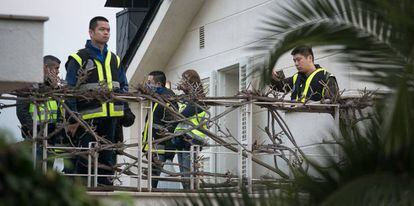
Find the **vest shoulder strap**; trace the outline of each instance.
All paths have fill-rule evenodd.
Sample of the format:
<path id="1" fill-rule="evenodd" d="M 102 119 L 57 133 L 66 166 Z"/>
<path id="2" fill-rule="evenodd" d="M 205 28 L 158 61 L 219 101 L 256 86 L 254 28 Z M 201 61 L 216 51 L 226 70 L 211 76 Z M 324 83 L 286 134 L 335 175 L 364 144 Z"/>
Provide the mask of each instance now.
<path id="1" fill-rule="evenodd" d="M 85 48 L 83 49 L 78 50 L 78 52 L 76 53 L 71 54 L 70 57 L 74 59 L 81 67 L 84 66 L 85 62 L 87 62 L 87 61 L 90 57 L 90 55 L 87 49 Z"/>
<path id="2" fill-rule="evenodd" d="M 118 68 L 120 68 L 120 65 L 121 61 L 119 56 L 112 52 L 112 55 L 116 57 L 117 67 Z"/>
<path id="3" fill-rule="evenodd" d="M 81 66 L 85 64 L 90 57 L 90 54 L 86 48 L 82 49 L 80 49 L 77 53 L 77 55 L 81 58 L 82 62 L 82 65 Z"/>
<path id="4" fill-rule="evenodd" d="M 120 67 L 120 57 L 114 53 L 112 51 L 111 54 L 111 67 L 115 67 L 113 68 L 119 69 Z"/>
<path id="5" fill-rule="evenodd" d="M 87 49 L 86 48 L 78 50 L 78 52 L 74 54 L 69 55 L 76 60 L 80 66 L 84 65 L 86 61 L 90 58 L 90 55 Z M 119 68 L 120 66 L 120 57 L 112 52 L 111 51 L 112 58 L 110 58 L 114 61 L 111 61 L 111 66 L 115 66 L 116 64 L 116 68 Z"/>
<path id="6" fill-rule="evenodd" d="M 298 73 L 295 73 L 292 78 L 293 78 L 293 86 L 295 84 L 298 76 Z"/>

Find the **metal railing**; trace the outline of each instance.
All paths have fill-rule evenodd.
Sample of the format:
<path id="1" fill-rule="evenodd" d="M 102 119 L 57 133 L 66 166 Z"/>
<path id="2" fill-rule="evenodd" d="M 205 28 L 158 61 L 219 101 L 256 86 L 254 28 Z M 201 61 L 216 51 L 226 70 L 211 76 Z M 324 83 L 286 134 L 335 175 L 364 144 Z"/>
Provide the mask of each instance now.
<path id="1" fill-rule="evenodd" d="M 260 180 L 253 178 L 253 158 L 264 154 L 248 152 L 253 150 L 253 105 L 263 106 L 264 105 L 277 107 L 282 110 L 290 110 L 294 107 L 303 107 L 304 103 L 268 102 L 252 102 L 244 106 L 239 108 L 239 114 L 244 113 L 245 122 L 244 123 L 245 130 L 243 140 L 240 134 L 237 137 L 237 141 L 230 142 L 228 144 L 237 145 L 237 152 L 231 151 L 227 152 L 223 151 L 201 150 L 200 146 L 196 145 L 192 145 L 189 151 L 166 150 L 166 152 L 179 153 L 190 153 L 190 177 L 182 177 L 169 176 L 165 177 L 152 175 L 154 161 L 153 156 L 159 150 L 153 149 L 153 138 L 148 138 L 148 150 L 145 158 L 143 152 L 142 132 L 145 127 L 145 117 L 148 113 L 149 124 L 149 128 L 153 127 L 152 104 L 150 101 L 142 101 L 138 103 L 136 123 L 138 137 L 136 146 L 130 149 L 136 149 L 136 153 L 132 154 L 137 160 L 131 165 L 137 168 L 136 175 L 127 175 L 129 178 L 136 179 L 136 191 L 153 191 L 152 184 L 152 180 L 155 179 L 166 181 L 176 181 L 181 182 L 185 181 L 190 183 L 190 190 L 195 190 L 200 189 L 202 180 L 208 180 L 218 183 L 217 178 L 224 178 L 215 176 L 208 178 L 199 173 L 210 171 L 200 171 L 196 160 L 200 155 L 213 154 L 233 155 L 237 157 L 237 175 L 230 175 L 226 178 L 231 181 L 237 181 L 237 187 L 247 186 L 251 193 L 254 182 Z M 42 143 L 42 169 L 45 173 L 48 169 L 46 160 L 56 158 L 64 158 L 59 155 L 49 157 L 48 151 L 55 149 L 74 152 L 75 151 L 82 151 L 87 152 L 87 174 L 62 174 L 75 177 L 87 177 L 87 187 L 93 188 L 98 186 L 98 177 L 109 177 L 116 178 L 118 174 L 110 175 L 97 174 L 99 165 L 98 160 L 99 155 L 97 142 L 90 142 L 88 147 L 57 146 L 49 145 L 47 141 L 43 138 Z M 305 106 L 308 108 L 331 107 L 333 111 L 333 119 L 335 125 L 339 125 L 339 105 L 335 104 L 327 104 L 314 103 Z M 36 140 L 38 132 L 37 123 L 37 110 L 36 106 L 33 115 L 34 122 L 33 131 L 34 139 Z M 33 151 L 34 167 L 36 168 L 38 143 L 33 140 Z M 147 162 L 146 175 L 144 169 L 144 158 Z M 152 129 L 148 129 L 148 137 L 152 136 Z M 219 145 L 211 145 L 204 147 L 223 147 Z M 47 128 L 43 133 L 43 137 L 47 137 Z M 232 100 L 221 100 L 228 103 L 235 102 Z M 70 157 L 70 154 L 66 153 L 65 157 Z M 239 130 L 241 127 L 241 121 L 239 121 Z M 279 155 L 275 153 L 270 155 Z M 47 115 L 47 110 L 44 115 Z M 116 148 L 111 149 L 116 150 Z"/>

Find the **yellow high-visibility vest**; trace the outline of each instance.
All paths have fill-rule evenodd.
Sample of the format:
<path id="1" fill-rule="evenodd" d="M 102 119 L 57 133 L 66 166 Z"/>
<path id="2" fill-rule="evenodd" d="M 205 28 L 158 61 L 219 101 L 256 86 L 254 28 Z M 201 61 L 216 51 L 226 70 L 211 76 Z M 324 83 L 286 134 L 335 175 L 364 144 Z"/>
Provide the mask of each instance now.
<path id="1" fill-rule="evenodd" d="M 309 76 L 306 80 L 304 89 L 303 89 L 301 97 L 299 97 L 299 93 L 297 91 L 295 99 L 297 101 L 303 102 L 303 104 L 306 100 L 307 94 L 309 90 L 311 82 L 315 75 L 319 72 L 327 72 L 326 70 L 322 68 L 318 68 L 310 75 Z M 297 80 L 298 74 L 297 72 L 293 77 L 293 85 L 295 85 Z M 323 95 L 325 89 L 323 89 L 322 94 Z"/>
<path id="2" fill-rule="evenodd" d="M 38 123 L 41 123 L 46 121 L 51 122 L 56 122 L 57 118 L 58 106 L 57 102 L 54 100 L 48 100 L 46 103 L 46 107 L 45 109 L 45 104 L 39 104 L 37 107 L 37 119 Z M 34 110 L 36 106 L 35 104 L 31 103 L 29 107 L 29 112 L 33 117 Z"/>
<path id="3" fill-rule="evenodd" d="M 205 111 L 202 112 L 192 116 L 189 120 L 195 126 L 197 126 L 205 119 L 206 113 Z M 192 136 L 190 133 L 190 136 L 194 137 L 193 135 L 195 135 L 200 138 L 203 139 L 207 136 L 206 135 L 200 131 L 196 129 L 191 130 Z M 181 123 L 177 125 L 174 132 L 178 132 L 186 129 L 187 126 L 192 126 L 185 123 Z M 186 105 L 184 104 L 180 104 L 180 113 L 185 109 Z M 202 128 L 207 129 L 207 127 L 205 123 L 202 127 Z"/>
<path id="4" fill-rule="evenodd" d="M 119 87 L 119 82 L 113 80 L 112 74 L 111 61 L 112 53 L 108 50 L 104 61 L 104 65 L 101 64 L 101 62 L 95 59 L 93 61 L 97 69 L 94 69 L 90 72 L 96 72 L 99 78 L 98 82 L 91 82 L 83 84 L 79 87 L 82 89 L 100 89 L 101 83 L 105 83 L 111 92 L 115 86 Z M 120 117 L 124 115 L 123 109 L 123 105 L 117 105 L 112 102 L 104 102 L 95 108 L 89 109 L 85 109 L 79 108 L 78 110 L 82 116 L 83 120 L 109 116 L 112 117 Z M 78 64 L 82 67 L 83 65 L 82 58 L 77 53 L 69 55 L 75 59 Z M 116 55 L 117 66 L 118 67 L 114 69 L 118 69 L 120 65 L 120 58 Z M 105 79 L 104 74 L 106 77 Z"/>
<path id="5" fill-rule="evenodd" d="M 148 118 L 146 122 L 144 130 L 142 143 L 144 148 L 144 151 L 148 151 L 149 147 L 148 142 L 148 138 L 149 122 L 150 118 Z M 153 152 L 153 153 L 164 154 L 165 154 L 164 145 L 161 145 L 157 144 L 156 147 L 154 143 L 153 145 L 153 149 L 156 150 L 154 149 L 158 150 Z M 158 103 L 155 103 L 151 112 L 149 115 L 152 115 L 151 118 L 152 119 L 153 119 L 153 115 L 156 109 L 158 105 Z"/>

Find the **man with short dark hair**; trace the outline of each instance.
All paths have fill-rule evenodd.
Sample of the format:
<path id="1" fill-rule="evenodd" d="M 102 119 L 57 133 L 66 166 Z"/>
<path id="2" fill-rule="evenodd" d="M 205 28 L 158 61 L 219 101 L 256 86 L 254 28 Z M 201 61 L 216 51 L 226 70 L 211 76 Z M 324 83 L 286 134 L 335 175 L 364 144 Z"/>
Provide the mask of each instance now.
<path id="1" fill-rule="evenodd" d="M 81 91 L 87 92 L 92 91 L 100 91 L 103 89 L 120 93 L 128 91 L 128 86 L 125 71 L 120 65 L 120 58 L 115 54 L 108 50 L 107 45 L 110 35 L 110 28 L 108 20 L 104 17 L 98 16 L 91 19 L 89 25 L 89 30 L 90 40 L 87 40 L 85 48 L 80 50 L 76 53 L 70 55 L 66 65 L 67 72 L 66 79 L 68 86 L 75 87 Z M 73 99 L 67 101 L 69 108 L 80 115 L 78 116 L 95 128 L 95 132 L 100 136 L 113 143 L 116 136 L 116 126 L 119 120 L 124 114 L 124 103 L 116 101 L 101 101 L 97 99 L 90 100 L 80 99 Z M 88 147 L 90 142 L 96 142 L 94 136 L 80 127 L 78 122 L 71 118 L 68 121 L 73 124 L 68 126 L 68 133 L 77 138 L 79 147 Z M 111 150 L 104 150 L 99 152 L 99 162 L 101 166 L 108 166 L 105 168 L 100 167 L 98 171 L 99 175 L 113 175 L 114 172 L 112 168 L 115 164 L 115 153 Z M 87 174 L 87 162 L 85 158 L 79 157 L 75 167 L 78 173 L 83 174 Z M 103 185 L 112 185 L 111 177 L 98 177 L 98 184 Z"/>
<path id="2" fill-rule="evenodd" d="M 337 100 L 339 91 L 336 78 L 325 69 L 314 63 L 314 55 L 311 47 L 307 46 L 297 46 L 291 53 L 294 62 L 298 72 L 291 77 L 285 79 L 282 71 L 273 70 L 273 79 L 272 84 L 273 88 L 279 91 L 287 92 L 292 91 L 291 99 L 301 102 L 306 102 L 307 100 L 318 101 L 325 99 L 331 99 L 331 103 Z"/>
<path id="3" fill-rule="evenodd" d="M 48 55 L 43 57 L 43 68 L 44 84 L 37 84 L 32 86 L 36 88 L 47 86 L 52 88 L 56 87 L 59 80 L 58 74 L 59 74 L 60 61 L 56 56 Z M 32 127 L 33 121 L 32 117 L 34 108 L 33 104 L 21 100 L 17 100 L 17 105 L 16 110 L 17 116 L 22 126 L 22 137 L 25 139 L 32 136 Z M 48 107 L 49 111 L 53 110 L 56 114 L 60 111 L 57 108 L 57 104 L 55 100 L 50 100 L 53 102 L 49 102 Z M 54 130 L 54 124 L 49 124 L 50 130 Z M 44 119 L 44 117 L 39 117 L 38 123 L 41 123 L 40 119 Z M 44 108 L 41 106 L 39 106 L 38 110 Z M 57 119 L 56 115 L 52 115 L 51 117 L 56 117 L 55 120 Z M 39 116 L 41 113 L 41 111 L 38 111 Z M 53 109 L 52 107 L 53 104 Z"/>
<path id="4" fill-rule="evenodd" d="M 168 123 L 174 120 L 174 117 L 170 113 L 167 108 L 157 103 L 152 103 L 153 122 L 152 133 L 152 139 L 155 140 L 162 138 L 164 132 L 168 132 L 173 133 L 177 123 Z M 148 76 L 145 85 L 150 91 L 155 93 L 165 98 L 175 96 L 175 94 L 172 90 L 165 88 L 166 82 L 166 77 L 163 71 L 151 71 Z M 160 168 L 162 168 L 162 163 L 168 159 L 172 160 L 174 157 L 174 153 L 169 153 L 164 151 L 165 149 L 169 150 L 173 149 L 172 147 L 171 140 L 167 140 L 157 144 L 153 144 L 153 149 L 158 151 L 153 151 L 153 157 L 152 176 L 159 176 L 161 172 Z M 149 136 L 148 138 L 149 122 L 148 115 L 147 113 L 145 127 L 143 133 L 143 151 L 147 152 L 149 148 L 148 144 Z M 166 103 L 168 107 L 177 109 L 178 107 L 177 102 Z M 157 188 L 158 183 L 158 179 L 152 179 L 152 188 Z"/>
<path id="5" fill-rule="evenodd" d="M 54 64 L 55 63 L 60 64 L 61 62 L 58 58 L 52 55 L 46 55 L 45 57 L 44 55 L 43 61 L 44 65 Z"/>
<path id="6" fill-rule="evenodd" d="M 47 122 L 47 134 L 56 133 L 48 139 L 48 144 L 54 145 L 58 140 L 62 138 L 62 132 L 55 132 L 56 128 L 56 123 L 61 120 L 60 105 L 57 101 L 53 99 L 49 99 L 48 101 L 35 104 L 34 103 L 22 100 L 17 100 L 16 105 L 16 113 L 21 125 L 22 134 L 22 138 L 26 139 L 30 139 L 36 136 L 32 134 L 34 120 L 33 119 L 33 115 L 36 109 L 37 116 L 36 119 L 37 124 L 38 132 L 40 132 Z M 60 64 L 61 62 L 57 57 L 50 55 L 46 55 L 43 59 L 43 68 L 44 84 L 36 84 L 31 87 L 37 89 L 42 88 L 48 88 L 53 89 L 59 87 L 59 76 L 58 78 Z M 37 155 L 37 159 L 40 159 L 42 156 L 41 150 L 41 146 L 39 144 Z M 41 135 L 43 133 L 38 133 Z"/>
<path id="7" fill-rule="evenodd" d="M 48 81 L 48 83 L 55 87 L 59 86 L 60 82 L 59 83 L 60 80 L 58 76 L 59 72 L 60 65 L 61 61 L 56 57 L 51 55 L 45 55 L 43 59 L 43 65 L 44 63 L 43 71 L 46 78 L 45 77 L 45 81 Z"/>

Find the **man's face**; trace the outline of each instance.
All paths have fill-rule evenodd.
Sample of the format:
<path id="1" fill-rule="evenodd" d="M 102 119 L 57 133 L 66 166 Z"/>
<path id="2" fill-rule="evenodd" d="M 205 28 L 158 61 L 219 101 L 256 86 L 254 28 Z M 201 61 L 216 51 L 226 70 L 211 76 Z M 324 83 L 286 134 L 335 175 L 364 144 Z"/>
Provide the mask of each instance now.
<path id="1" fill-rule="evenodd" d="M 312 55 L 305 56 L 301 54 L 297 54 L 293 55 L 293 60 L 297 69 L 299 72 L 307 74 L 310 70 L 311 69 L 313 64 Z"/>
<path id="2" fill-rule="evenodd" d="M 147 78 L 147 82 L 146 80 L 147 85 L 154 86 L 154 87 L 158 87 L 161 85 L 157 82 L 156 82 L 153 75 L 149 75 Z"/>
<path id="3" fill-rule="evenodd" d="M 45 80 L 50 81 L 50 83 L 57 83 L 59 80 L 59 75 L 58 77 L 59 72 L 60 64 L 56 62 L 50 62 L 52 63 L 45 64 L 44 67 L 44 74 Z"/>
<path id="4" fill-rule="evenodd" d="M 92 41 L 101 44 L 105 44 L 109 41 L 110 33 L 110 27 L 108 22 L 104 21 L 98 21 L 97 24 L 96 28 L 92 30 L 91 28 L 89 31 L 90 37 Z"/>

